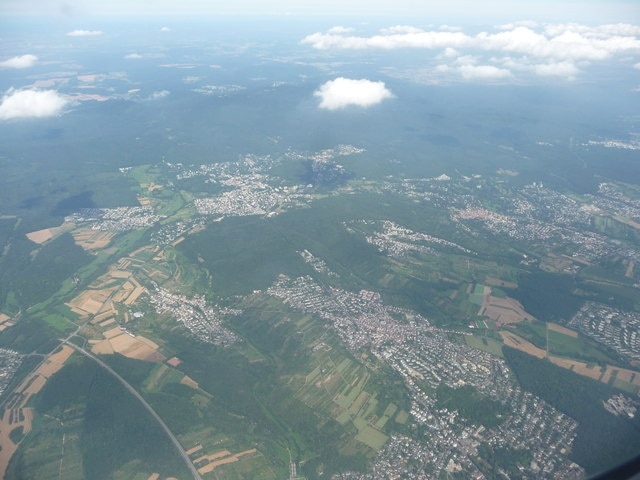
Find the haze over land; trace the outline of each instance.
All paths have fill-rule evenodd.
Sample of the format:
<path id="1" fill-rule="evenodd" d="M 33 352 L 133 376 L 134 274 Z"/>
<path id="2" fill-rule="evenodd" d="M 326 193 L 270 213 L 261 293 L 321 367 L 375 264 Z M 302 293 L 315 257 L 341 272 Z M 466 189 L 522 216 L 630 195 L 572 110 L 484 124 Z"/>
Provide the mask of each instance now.
<path id="1" fill-rule="evenodd" d="M 640 294 L 640 116 L 640 27 L 633 3 L 525 4 L 517 13 L 494 1 L 495 15 L 478 17 L 477 3 L 458 2 L 449 7 L 395 3 L 296 3 L 285 2 L 224 4 L 184 4 L 174 16 L 175 2 L 156 2 L 153 16 L 125 2 L 3 2 L 0 24 L 0 372 L 0 467 L 6 478 L 276 479 L 473 478 L 583 478 L 640 453 Z"/>

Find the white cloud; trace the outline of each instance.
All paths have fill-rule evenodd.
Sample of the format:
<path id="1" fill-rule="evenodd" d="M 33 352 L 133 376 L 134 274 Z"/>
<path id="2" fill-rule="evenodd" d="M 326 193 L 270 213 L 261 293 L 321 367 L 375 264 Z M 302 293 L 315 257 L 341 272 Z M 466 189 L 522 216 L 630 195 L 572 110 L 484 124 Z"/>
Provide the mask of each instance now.
<path id="1" fill-rule="evenodd" d="M 422 32 L 422 30 L 418 28 L 412 26 L 402 25 L 397 25 L 386 28 L 381 29 L 380 32 L 385 35 L 405 34 L 418 33 Z M 330 31 L 327 33 L 336 33 Z"/>
<path id="2" fill-rule="evenodd" d="M 193 75 L 194 76 L 186 76 L 182 78 L 182 81 L 186 84 L 192 84 L 196 83 L 202 79 L 202 77 Z"/>
<path id="3" fill-rule="evenodd" d="M 153 59 L 164 58 L 166 55 L 162 53 L 141 53 L 134 52 L 124 56 L 124 59 L 128 60 L 149 59 Z"/>
<path id="4" fill-rule="evenodd" d="M 83 30 L 79 29 L 81 30 L 75 30 L 67 33 L 67 36 L 77 37 L 86 36 L 98 36 L 103 34 L 103 32 L 99 30 Z"/>
<path id="5" fill-rule="evenodd" d="M 335 26 L 331 28 L 328 31 L 329 34 L 343 34 L 353 32 L 354 30 L 353 28 L 340 26 Z"/>
<path id="6" fill-rule="evenodd" d="M 376 82 L 365 79 L 349 79 L 340 77 L 323 84 L 313 95 L 320 98 L 320 108 L 331 110 L 341 109 L 351 105 L 362 107 L 368 107 L 379 103 L 386 99 L 394 97 L 392 92 L 386 88 L 384 82 L 380 81 Z"/>
<path id="7" fill-rule="evenodd" d="M 574 30 L 568 30 L 550 38 L 527 27 L 516 27 L 515 29 L 494 34 L 483 32 L 477 35 L 474 39 L 477 47 L 486 50 L 514 53 L 540 58 L 563 60 L 604 60 L 617 53 L 626 52 L 640 51 L 640 41 L 634 37 L 611 36 L 607 38 L 593 38 Z"/>
<path id="8" fill-rule="evenodd" d="M 445 58 L 452 58 L 457 57 L 461 54 L 455 49 L 451 47 L 447 47 L 444 51 L 441 56 Z"/>
<path id="9" fill-rule="evenodd" d="M 58 115 L 67 103 L 67 100 L 55 90 L 18 90 L 10 89 L 2 98 L 0 105 L 0 119 L 6 120 L 16 118 L 24 118 L 33 117 L 40 118 Z"/>
<path id="10" fill-rule="evenodd" d="M 470 55 L 463 55 L 455 59 L 453 63 L 457 65 L 473 65 L 477 64 L 480 59 L 476 56 Z"/>
<path id="11" fill-rule="evenodd" d="M 455 32 L 464 30 L 462 28 L 462 27 L 457 26 L 453 26 L 445 24 L 441 25 L 440 24 L 439 30 L 444 31 Z"/>
<path id="12" fill-rule="evenodd" d="M 164 27 L 161 27 L 160 31 L 164 33 L 169 32 L 172 30 L 168 27 L 166 26 L 162 26 Z"/>
<path id="13" fill-rule="evenodd" d="M 457 71 L 467 78 L 507 78 L 513 75 L 511 70 L 504 68 L 508 62 L 518 66 L 514 71 L 527 74 L 572 78 L 581 73 L 577 65 L 584 67 L 597 62 L 602 62 L 615 56 L 628 56 L 640 53 L 640 26 L 628 24 L 608 24 L 597 26 L 587 26 L 574 23 L 542 25 L 531 21 L 521 21 L 497 27 L 494 31 L 485 31 L 472 35 L 459 31 L 444 31 L 455 30 L 444 25 L 438 30 L 424 30 L 404 25 L 394 26 L 380 30 L 376 35 L 362 36 L 336 30 L 314 33 L 303 38 L 301 42 L 319 50 L 334 49 L 345 49 L 358 50 L 371 49 L 388 50 L 404 48 L 423 49 L 440 49 L 443 53 L 435 58 L 445 63 L 452 61 L 450 72 Z M 480 68 L 457 68 L 463 63 L 476 65 L 485 64 Z M 475 58 L 474 62 L 463 60 L 471 55 Z"/>
<path id="14" fill-rule="evenodd" d="M 165 98 L 171 94 L 168 90 L 160 90 L 162 91 L 157 91 L 152 93 L 150 97 L 149 96 L 150 100 L 156 100 L 160 99 Z"/>
<path id="15" fill-rule="evenodd" d="M 443 48 L 466 48 L 490 51 L 518 53 L 541 58 L 584 60 L 601 60 L 619 53 L 627 53 L 640 52 L 640 41 L 636 36 L 640 35 L 640 27 L 626 24 L 608 25 L 597 27 L 589 27 L 575 24 L 547 25 L 541 33 L 522 23 L 507 26 L 512 28 L 494 33 L 482 32 L 472 36 L 461 32 L 441 31 L 424 31 L 413 27 L 397 26 L 384 29 L 379 34 L 368 37 L 348 35 L 339 32 L 315 33 L 304 38 L 301 42 L 308 44 L 317 49 L 328 49 L 333 48 L 348 49 Z"/>
<path id="16" fill-rule="evenodd" d="M 637 63 L 633 65 L 633 68 L 640 70 L 640 63 Z"/>
<path id="17" fill-rule="evenodd" d="M 581 72 L 572 62 L 564 61 L 566 62 L 559 62 L 535 65 L 533 69 L 536 74 L 542 76 L 558 76 L 572 79 Z"/>
<path id="18" fill-rule="evenodd" d="M 37 62 L 38 58 L 37 56 L 30 54 L 25 54 L 27 55 L 16 56 L 4 61 L 0 62 L 0 68 L 8 68 L 19 69 L 32 67 Z"/>
<path id="19" fill-rule="evenodd" d="M 496 28 L 500 30 L 511 30 L 519 26 L 522 26 L 530 28 L 535 28 L 539 26 L 538 22 L 530 20 L 522 20 L 524 21 L 519 21 L 501 25 L 497 27 Z"/>
<path id="20" fill-rule="evenodd" d="M 497 80 L 513 77 L 512 73 L 508 70 L 490 65 L 461 65 L 458 70 L 465 79 Z"/>
<path id="21" fill-rule="evenodd" d="M 545 26 L 544 33 L 549 36 L 557 36 L 566 32 L 578 32 L 585 36 L 597 38 L 606 38 L 612 36 L 636 36 L 640 35 L 640 26 L 636 25 L 617 23 L 619 24 L 607 24 L 593 27 L 581 25 L 576 23 L 569 23 L 565 24 L 550 24 Z"/>
<path id="22" fill-rule="evenodd" d="M 383 34 L 370 37 L 346 36 L 340 34 L 324 33 L 316 33 L 303 38 L 302 43 L 311 44 L 313 48 L 324 50 L 333 48 L 346 49 L 366 49 L 375 48 L 388 50 L 398 48 L 443 48 L 450 47 L 455 48 L 468 45 L 470 41 L 468 36 L 459 32 L 422 31 L 418 29 L 409 29 L 409 27 L 392 27 L 392 29 L 386 29 Z M 400 33 L 388 33 L 393 30 Z"/>

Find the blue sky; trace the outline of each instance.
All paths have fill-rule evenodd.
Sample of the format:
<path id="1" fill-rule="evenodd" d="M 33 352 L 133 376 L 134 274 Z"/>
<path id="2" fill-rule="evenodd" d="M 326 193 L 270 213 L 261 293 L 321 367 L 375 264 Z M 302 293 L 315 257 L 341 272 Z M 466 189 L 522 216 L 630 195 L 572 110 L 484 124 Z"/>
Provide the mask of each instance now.
<path id="1" fill-rule="evenodd" d="M 228 14 L 235 13 L 268 14 L 380 15 L 433 17 L 440 20 L 447 19 L 468 22 L 500 21 L 528 19 L 543 21 L 613 22 L 637 23 L 640 19 L 640 8 L 636 0 L 531 0 L 450 0 L 446 2 L 439 0 L 236 0 L 55 0 L 1 0 L 0 5 L 0 14 L 36 14 L 69 16 L 165 14 Z"/>
<path id="2" fill-rule="evenodd" d="M 361 52 L 414 52 L 413 63 L 381 70 L 369 79 L 342 78 L 342 71 L 318 88 L 319 107 L 334 110 L 349 105 L 368 106 L 395 96 L 381 79 L 398 78 L 429 84 L 456 82 L 507 84 L 512 83 L 593 81 L 598 73 L 636 82 L 640 71 L 640 25 L 638 0 L 534 0 L 437 0 L 212 0 L 0 0 L 0 72 L 13 80 L 0 95 L 0 120 L 28 117 L 48 117 L 60 114 L 75 102 L 114 99 L 109 92 L 90 94 L 87 89 L 120 72 L 105 71 L 99 74 L 77 62 L 68 63 L 71 74 L 59 79 L 60 64 L 70 53 L 61 53 L 60 44 L 26 40 L 30 35 L 45 32 L 39 19 L 30 19 L 32 15 L 45 17 L 54 28 L 51 34 L 66 46 L 85 46 L 89 50 L 110 41 L 126 41 L 128 50 L 122 53 L 122 71 L 140 61 L 171 65 L 164 52 L 145 50 L 144 34 L 160 44 L 168 43 L 191 33 L 190 25 L 181 24 L 177 14 L 194 15 L 254 14 L 249 23 L 270 24 L 262 15 L 280 15 L 284 26 L 296 26 L 293 41 L 297 41 L 297 54 L 309 62 L 316 58 L 337 58 L 345 51 L 354 58 Z M 160 100 L 172 94 L 164 85 L 157 91 L 143 93 L 144 98 Z M 52 68 L 52 79 L 39 81 L 32 73 Z M 310 22 L 288 20 L 286 15 L 318 15 Z M 231 32 L 245 43 L 246 32 L 229 22 Z M 161 16 L 151 18 L 143 35 L 137 33 L 145 15 Z M 129 92 L 117 92 L 122 97 L 131 97 Z M 632 90 L 640 92 L 636 83 Z"/>

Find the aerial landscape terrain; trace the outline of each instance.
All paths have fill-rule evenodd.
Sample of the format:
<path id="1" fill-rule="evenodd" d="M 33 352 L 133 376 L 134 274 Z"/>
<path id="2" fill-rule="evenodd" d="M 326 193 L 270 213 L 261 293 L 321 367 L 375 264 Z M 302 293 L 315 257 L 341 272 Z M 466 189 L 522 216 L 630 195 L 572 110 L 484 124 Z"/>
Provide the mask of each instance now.
<path id="1" fill-rule="evenodd" d="M 0 479 L 266 480 L 489 479 L 584 479 L 640 455 L 640 19 L 631 3 L 618 0 L 607 14 L 587 2 L 574 19 L 564 8 L 537 17 L 531 9 L 489 19 L 436 12 L 336 16 L 287 11 L 244 14 L 172 16 L 162 0 L 155 15 L 92 13 L 64 4 L 30 14 L 16 1 L 6 3 L 0 26 Z"/>

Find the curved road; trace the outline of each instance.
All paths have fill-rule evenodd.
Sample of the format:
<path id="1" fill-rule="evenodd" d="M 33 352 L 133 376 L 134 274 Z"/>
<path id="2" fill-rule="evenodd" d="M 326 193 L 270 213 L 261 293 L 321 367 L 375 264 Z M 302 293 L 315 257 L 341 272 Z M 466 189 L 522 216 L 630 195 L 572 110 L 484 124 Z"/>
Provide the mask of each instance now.
<path id="1" fill-rule="evenodd" d="M 183 447 L 165 423 L 141 395 L 123 378 L 109 366 L 97 357 L 78 346 L 65 340 L 62 342 L 91 359 L 113 376 L 130 392 L 137 398 L 160 425 L 172 442 L 176 449 L 180 454 L 195 480 L 202 480 L 201 476 L 183 449 Z"/>

